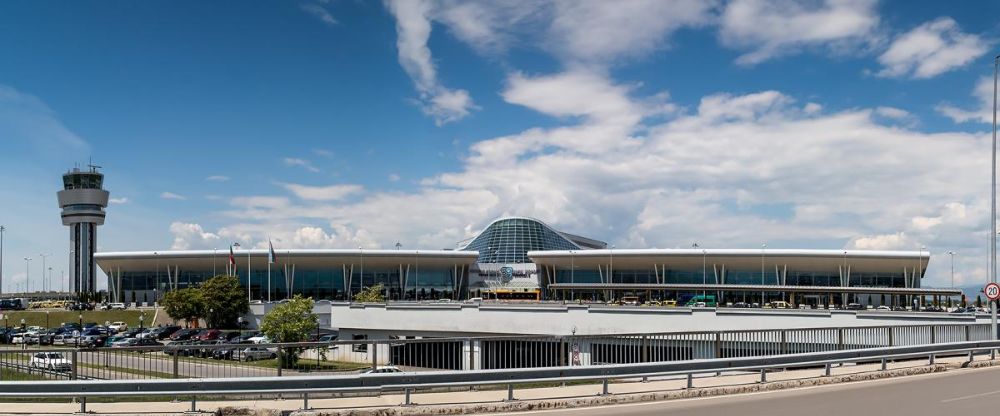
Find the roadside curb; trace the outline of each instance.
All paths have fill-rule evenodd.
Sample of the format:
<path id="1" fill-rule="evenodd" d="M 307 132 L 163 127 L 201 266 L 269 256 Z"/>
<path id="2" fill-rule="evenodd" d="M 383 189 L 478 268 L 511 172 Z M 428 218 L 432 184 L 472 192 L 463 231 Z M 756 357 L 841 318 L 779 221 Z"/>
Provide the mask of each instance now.
<path id="1" fill-rule="evenodd" d="M 872 372 L 747 384 L 645 393 L 631 393 L 549 400 L 539 399 L 454 405 L 424 405 L 380 407 L 361 409 L 341 409 L 284 411 L 272 409 L 241 407 L 222 407 L 214 413 L 220 416 L 367 416 L 428 415 L 447 415 L 509 412 L 580 408 L 611 405 L 752 393 L 873 380 L 942 372 L 964 368 L 982 368 L 1000 365 L 1000 361 L 974 361 L 970 362 L 939 364 Z"/>

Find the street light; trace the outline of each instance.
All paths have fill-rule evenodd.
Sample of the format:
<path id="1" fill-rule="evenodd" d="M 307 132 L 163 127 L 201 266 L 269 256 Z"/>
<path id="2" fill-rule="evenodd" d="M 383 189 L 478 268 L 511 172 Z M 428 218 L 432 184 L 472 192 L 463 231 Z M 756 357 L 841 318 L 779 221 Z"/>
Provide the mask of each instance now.
<path id="1" fill-rule="evenodd" d="M 991 171 L 991 232 L 997 232 L 996 215 L 996 185 L 997 135 L 997 104 L 998 70 L 1000 70 L 1000 54 L 994 58 L 993 112 L 992 124 Z M 997 249 L 995 236 L 991 236 L 989 266 L 989 281 L 995 283 L 996 281 L 996 256 Z M 991 339 L 997 339 L 997 309 L 996 302 L 990 302 L 991 306 Z"/>
<path id="2" fill-rule="evenodd" d="M 143 326 L 145 315 L 145 313 L 144 312 L 140 314 L 139 321 L 139 327 L 141 333 Z"/>
<path id="3" fill-rule="evenodd" d="M 954 274 L 954 257 L 956 253 L 955 251 L 949 251 L 948 254 L 950 255 L 951 265 L 951 287 L 953 288 L 955 287 Z"/>
<path id="4" fill-rule="evenodd" d="M 42 281 L 42 293 L 43 291 L 44 293 L 46 284 L 45 283 L 46 262 L 46 258 L 50 256 L 52 254 L 39 254 L 42 260 L 42 274 L 43 272 Z"/>
<path id="5" fill-rule="evenodd" d="M 26 263 L 26 267 L 25 286 L 24 293 L 26 293 L 30 291 L 30 262 L 32 259 L 28 257 L 24 257 L 24 259 Z"/>

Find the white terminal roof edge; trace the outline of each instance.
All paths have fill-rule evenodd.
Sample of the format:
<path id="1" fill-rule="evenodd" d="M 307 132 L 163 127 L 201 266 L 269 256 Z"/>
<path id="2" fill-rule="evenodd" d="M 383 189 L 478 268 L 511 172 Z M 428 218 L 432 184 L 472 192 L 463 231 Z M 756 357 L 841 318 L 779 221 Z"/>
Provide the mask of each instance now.
<path id="1" fill-rule="evenodd" d="M 437 250 L 406 250 L 384 249 L 274 249 L 275 254 L 279 256 L 293 255 L 297 257 L 328 256 L 334 256 L 338 255 L 347 256 L 367 255 L 384 257 L 411 256 L 417 255 L 426 256 L 433 256 L 449 258 L 478 257 L 479 253 L 475 251 Z M 165 258 L 180 258 L 222 256 L 228 256 L 229 251 L 227 247 L 215 250 L 168 250 L 113 252 L 103 252 L 95 253 L 95 259 L 136 259 L 160 257 Z M 269 249 L 233 249 L 234 256 L 268 256 Z"/>
<path id="2" fill-rule="evenodd" d="M 712 249 L 692 248 L 690 249 L 596 249 L 572 250 L 528 251 L 528 256 L 534 258 L 580 256 L 592 257 L 605 256 L 644 256 L 655 255 L 678 256 L 700 256 L 704 255 L 721 256 L 752 256 L 759 257 L 763 255 L 770 257 L 839 257 L 846 256 L 850 258 L 886 258 L 909 259 L 930 258 L 929 250 L 917 251 L 863 250 L 800 249 L 778 249 L 766 248 L 744 249 Z"/>

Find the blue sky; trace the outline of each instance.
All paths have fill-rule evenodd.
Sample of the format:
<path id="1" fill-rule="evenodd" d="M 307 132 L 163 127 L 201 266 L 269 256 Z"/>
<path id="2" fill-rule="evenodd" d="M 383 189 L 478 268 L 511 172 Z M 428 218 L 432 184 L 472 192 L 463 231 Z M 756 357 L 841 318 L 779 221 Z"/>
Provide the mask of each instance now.
<path id="1" fill-rule="evenodd" d="M 55 276 L 65 269 L 69 233 L 59 223 L 55 195 L 63 171 L 90 158 L 103 167 L 115 202 L 99 235 L 100 250 L 221 248 L 236 240 L 258 246 L 273 238 L 277 247 L 391 247 L 397 240 L 407 247 L 450 248 L 501 214 L 532 215 L 568 231 L 631 247 L 760 247 L 856 248 L 916 250 L 923 245 L 936 255 L 926 284 L 948 284 L 948 251 L 956 251 L 957 281 L 968 284 L 983 281 L 988 224 L 988 79 L 1000 39 L 997 2 L 753 1 L 493 2 L 304 0 L 241 2 L 5 2 L 0 7 L 0 194 L 5 202 L 5 290 L 25 279 L 23 257 L 32 257 L 32 286 L 40 282 L 39 254 L 47 253 Z"/>

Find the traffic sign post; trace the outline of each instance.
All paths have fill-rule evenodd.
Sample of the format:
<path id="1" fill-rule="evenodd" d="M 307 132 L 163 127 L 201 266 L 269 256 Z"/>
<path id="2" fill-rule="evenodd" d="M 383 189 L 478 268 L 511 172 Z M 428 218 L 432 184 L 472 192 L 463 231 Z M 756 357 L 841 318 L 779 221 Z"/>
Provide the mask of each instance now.
<path id="1" fill-rule="evenodd" d="M 995 301 L 1000 299 L 1000 284 L 996 283 L 988 283 L 984 289 L 984 293 L 990 301 Z"/>

